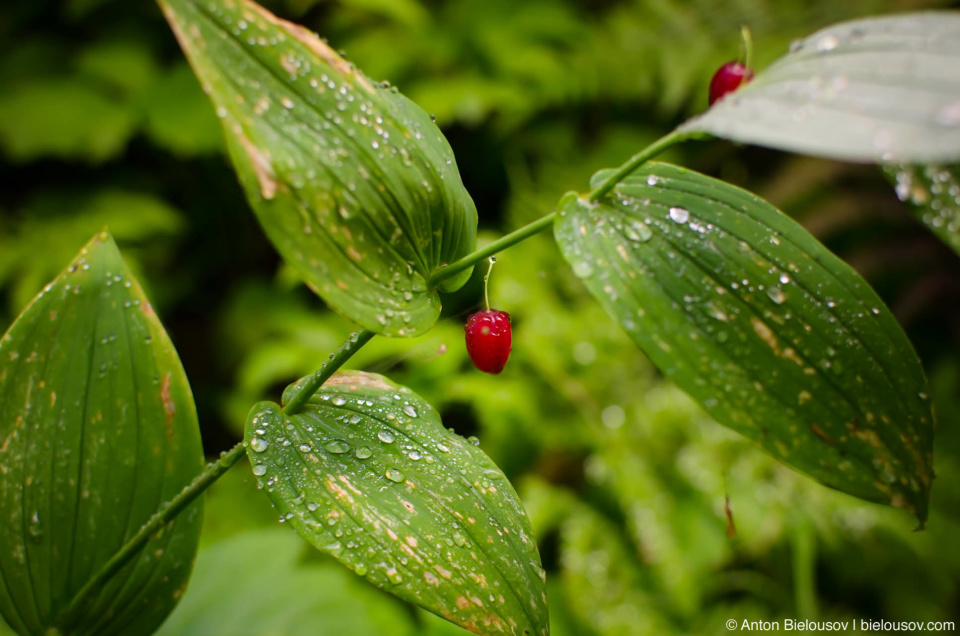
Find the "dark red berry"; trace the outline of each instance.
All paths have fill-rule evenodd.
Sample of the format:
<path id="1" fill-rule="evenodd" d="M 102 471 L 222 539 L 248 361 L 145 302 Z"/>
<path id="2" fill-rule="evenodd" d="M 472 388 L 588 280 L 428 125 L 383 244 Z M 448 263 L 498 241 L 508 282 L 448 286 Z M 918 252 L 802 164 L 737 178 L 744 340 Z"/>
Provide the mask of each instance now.
<path id="1" fill-rule="evenodd" d="M 719 68 L 711 80 L 709 90 L 709 103 L 711 106 L 718 100 L 729 93 L 734 91 L 742 85 L 750 81 L 754 75 L 753 71 L 739 62 L 728 62 Z"/>
<path id="2" fill-rule="evenodd" d="M 499 374 L 507 363 L 511 350 L 511 327 L 509 313 L 488 309 L 476 313 L 470 316 L 465 326 L 466 348 L 471 359 L 477 368 L 485 373 Z"/>

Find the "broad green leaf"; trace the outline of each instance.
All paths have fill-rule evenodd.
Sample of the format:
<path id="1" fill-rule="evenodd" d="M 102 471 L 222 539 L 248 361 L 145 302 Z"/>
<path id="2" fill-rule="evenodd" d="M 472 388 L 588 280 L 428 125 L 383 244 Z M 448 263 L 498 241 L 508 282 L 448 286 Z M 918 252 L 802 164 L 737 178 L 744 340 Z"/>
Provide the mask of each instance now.
<path id="1" fill-rule="evenodd" d="M 250 202 L 266 232 L 283 257 L 333 309 L 366 328 L 385 335 L 414 336 L 432 327 L 440 313 L 439 295 L 426 283 L 432 272 L 474 250 L 477 218 L 475 206 L 461 183 L 451 149 L 425 112 L 389 86 L 375 84 L 336 54 L 311 31 L 277 18 L 250 0 L 201 2 L 193 0 L 160 0 L 166 16 L 222 120 L 230 153 Z M 461 287 L 471 273 L 466 271 L 440 285 L 447 292 Z"/>
<path id="2" fill-rule="evenodd" d="M 288 530 L 274 527 L 266 530 L 249 531 L 219 542 L 199 552 L 189 589 L 183 599 L 156 636 L 209 636 L 219 634 L 234 636 L 314 636 L 321 634 L 352 636 L 403 636 L 417 634 L 408 612 L 398 602 L 382 594 L 334 563 L 305 560 L 305 551 L 312 551 L 301 538 Z"/>
<path id="3" fill-rule="evenodd" d="M 955 252 L 960 253 L 960 165 L 945 166 L 941 165 L 902 165 L 884 167 L 884 172 L 894 184 L 897 195 L 900 200 L 908 203 L 920 221 Z"/>
<path id="4" fill-rule="evenodd" d="M 594 205 L 571 193 L 562 199 L 554 234 L 566 258 L 591 292 L 662 371 L 701 404 L 718 421 L 753 440 L 778 459 L 829 486 L 869 500 L 906 508 L 925 521 L 932 474 L 933 417 L 925 375 L 907 338 L 875 292 L 852 269 L 829 252 L 796 223 L 756 196 L 720 181 L 669 164 L 650 163 Z M 604 171 L 595 176 L 595 183 L 612 173 Z"/>
<path id="5" fill-rule="evenodd" d="M 679 129 L 686 132 L 704 132 L 736 141 L 842 160 L 877 162 L 931 162 L 960 160 L 960 12 L 927 12 L 860 19 L 832 26 L 792 45 L 790 53 L 756 75 L 755 79 Z"/>
<path id="6" fill-rule="evenodd" d="M 346 372 L 333 376 L 300 413 L 287 417 L 276 404 L 265 402 L 256 405 L 248 418 L 245 439 L 254 473 L 281 514 L 305 539 L 376 585 L 476 633 L 545 635 L 549 633 L 543 571 L 527 517 L 510 483 L 482 451 L 444 428 L 435 410 L 417 395 L 377 374 Z M 284 392 L 287 400 L 295 385 Z"/>
<path id="7" fill-rule="evenodd" d="M 60 615 L 79 591 L 164 502 L 169 500 L 201 470 L 203 459 L 196 413 L 190 389 L 174 348 L 138 284 L 132 278 L 112 238 L 105 233 L 91 240 L 71 265 L 35 299 L 0 340 L 0 519 L 0 612 L 18 633 L 39 635 L 52 626 L 72 635 L 148 634 L 162 622 L 184 591 L 197 546 L 203 509 L 199 500 L 162 531 L 66 623 Z"/>

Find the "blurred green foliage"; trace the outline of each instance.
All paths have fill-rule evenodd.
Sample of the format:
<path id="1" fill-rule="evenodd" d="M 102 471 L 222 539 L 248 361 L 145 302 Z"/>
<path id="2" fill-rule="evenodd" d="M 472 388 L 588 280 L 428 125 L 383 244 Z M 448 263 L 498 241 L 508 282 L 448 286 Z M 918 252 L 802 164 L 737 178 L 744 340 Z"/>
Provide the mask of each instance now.
<path id="1" fill-rule="evenodd" d="M 937 475 L 926 532 L 913 533 L 909 515 L 826 490 L 773 461 L 745 440 L 710 421 L 686 396 L 664 381 L 568 270 L 548 235 L 502 254 L 491 278 L 491 300 L 514 317 L 514 356 L 501 377 L 473 370 L 462 345 L 462 323 L 482 302 L 481 275 L 444 302 L 445 318 L 416 341 L 377 338 L 350 362 L 411 387 L 439 409 L 447 425 L 480 443 L 517 486 L 532 518 L 547 571 L 553 634 L 724 634 L 727 618 L 960 620 L 960 263 L 960 258 L 918 224 L 874 167 L 835 163 L 716 143 L 688 144 L 663 157 L 750 188 L 797 218 L 872 282 L 910 333 L 930 373 L 940 424 L 935 445 Z M 95 231 L 107 224 L 151 297 L 181 354 L 197 398 L 207 452 L 213 454 L 238 440 L 246 412 L 259 399 L 277 399 L 283 386 L 317 367 L 353 327 L 327 310 L 282 266 L 257 226 L 223 154 L 218 122 L 155 5 L 148 0 L 37 0 L 0 7 L 0 322 L 4 327 Z M 389 80 L 435 115 L 452 143 L 467 186 L 480 208 L 482 243 L 550 211 L 565 190 L 584 189 L 593 171 L 614 165 L 705 106 L 707 80 L 715 67 L 736 56 L 739 24 L 751 25 L 760 67 L 782 53 L 792 40 L 842 18 L 956 4 L 945 0 L 446 0 L 277 0 L 267 7 L 320 32 L 374 78 Z M 455 634 L 460 629 L 401 605 L 310 550 L 277 520 L 244 463 L 211 489 L 203 543 L 194 581 L 166 633 L 220 634 L 217 619 L 259 607 L 258 622 L 246 621 L 250 634 L 342 633 Z M 255 604 L 268 588 L 278 592 L 268 606 Z M 727 496 L 736 534 L 728 537 Z"/>

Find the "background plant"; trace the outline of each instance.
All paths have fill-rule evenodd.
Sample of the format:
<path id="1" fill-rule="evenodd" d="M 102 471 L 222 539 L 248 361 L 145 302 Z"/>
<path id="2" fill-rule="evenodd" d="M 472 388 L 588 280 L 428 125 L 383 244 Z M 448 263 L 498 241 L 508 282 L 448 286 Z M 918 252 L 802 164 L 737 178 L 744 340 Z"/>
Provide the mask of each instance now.
<path id="1" fill-rule="evenodd" d="M 743 183 L 802 219 L 863 270 L 905 321 L 932 374 L 941 421 L 931 531 L 907 536 L 903 517 L 832 494 L 786 471 L 708 422 L 676 390 L 663 385 L 640 355 L 627 360 L 618 353 L 629 344 L 569 273 L 556 277 L 558 253 L 543 238 L 531 239 L 521 258 L 504 258 L 492 291 L 516 319 L 518 340 L 511 373 L 497 379 L 452 373 L 463 368 L 459 325 L 442 323 L 414 345 L 376 339 L 354 361 L 412 387 L 443 412 L 445 422 L 464 434 L 482 433 L 483 446 L 523 491 L 553 580 L 551 608 L 570 610 L 552 621 L 555 629 L 611 631 L 650 629 L 715 630 L 731 604 L 735 613 L 777 616 L 789 611 L 815 612 L 818 594 L 823 615 L 948 616 L 956 594 L 956 561 L 948 555 L 930 560 L 936 537 L 950 537 L 951 458 L 950 397 L 955 389 L 951 312 L 956 303 L 949 274 L 956 258 L 912 224 L 874 170 L 714 145 L 673 149 L 672 160 Z M 757 31 L 761 64 L 785 49 L 789 40 L 844 16 L 901 7 L 781 7 L 763 21 L 735 13 L 715 23 L 707 6 L 692 9 L 616 5 L 592 15 L 573 5 L 530 5 L 528 21 L 505 5 L 502 18 L 480 28 L 466 3 L 443 7 L 440 20 L 422 9 L 313 7 L 320 28 L 373 77 L 389 77 L 446 124 L 467 184 L 483 214 L 503 208 L 500 220 L 483 216 L 481 228 L 516 227 L 550 209 L 570 184 L 584 184 L 595 169 L 613 165 L 701 106 L 706 77 L 730 52 L 731 33 L 745 20 Z M 224 446 L 229 434 L 207 424 L 220 419 L 237 424 L 255 400 L 277 395 L 279 384 L 313 369 L 350 329 L 341 319 L 317 313 L 310 296 L 286 291 L 294 278 L 282 272 L 275 281 L 246 279 L 274 259 L 237 195 L 232 176 L 217 157 L 180 165 L 156 131 L 136 136 L 123 160 L 80 170 L 53 156 L 105 158 L 92 141 L 22 153 L 16 141 L 5 141 L 9 156 L 23 160 L 5 206 L 14 211 L 3 253 L 13 290 L 10 317 L 105 222 L 144 266 L 140 269 L 182 355 L 198 399 L 208 450 Z M 136 101 L 116 83 L 151 74 L 145 71 L 108 79 L 84 66 L 72 82 L 61 82 L 69 55 L 50 54 L 63 43 L 26 42 L 23 35 L 16 55 L 34 55 L 33 72 L 12 88 L 3 107 L 38 112 L 28 97 L 46 68 L 52 85 L 82 85 L 119 111 Z M 155 25 L 155 48 L 136 36 L 146 67 L 181 63 L 152 5 L 140 9 Z M 125 17 L 109 4 L 71 9 L 92 17 L 60 28 L 81 37 Z M 733 544 L 723 541 L 722 495 L 730 491 L 740 534 Z M 791 502 L 789 515 L 750 508 L 757 484 L 767 484 L 768 501 Z M 223 324 L 195 330 L 197 306 L 222 305 Z M 454 315 L 475 305 L 479 288 L 476 280 L 444 307 Z M 881 583 L 854 555 L 912 575 Z M 407 63 L 377 54 L 387 36 L 411 47 Z M 127 183 L 126 192 L 69 192 L 93 177 L 106 184 Z M 664 22 L 691 36 L 672 49 L 656 37 Z M 854 602 L 834 581 L 857 571 L 862 597 Z M 182 85 L 199 112 L 214 118 L 181 65 Z M 156 96 L 130 108 L 128 120 L 162 128 L 139 110 L 157 102 Z M 60 173 L 61 198 L 30 196 Z M 144 222 L 117 227 L 134 205 L 142 206 Z M 11 128 L 33 141 L 23 115 L 10 115 Z M 212 123 L 182 137 L 200 146 Z M 923 254 L 923 258 L 897 264 L 889 254 Z M 217 224 L 231 228 L 212 244 L 208 237 Z M 504 55 L 506 40 L 528 54 Z M 67 245 L 55 256 L 49 245 L 59 237 Z M 157 193 L 187 212 L 155 203 Z M 641 59 L 655 68 L 648 74 L 635 72 Z M 361 602 L 388 607 L 390 602 L 371 596 Z M 206 355 L 210 343 L 223 348 L 220 356 Z M 451 23 L 471 37 L 452 37 Z M 174 83 L 175 71 L 155 73 Z M 210 511 L 207 525 L 224 524 Z M 34 22 L 40 35 L 52 25 Z"/>

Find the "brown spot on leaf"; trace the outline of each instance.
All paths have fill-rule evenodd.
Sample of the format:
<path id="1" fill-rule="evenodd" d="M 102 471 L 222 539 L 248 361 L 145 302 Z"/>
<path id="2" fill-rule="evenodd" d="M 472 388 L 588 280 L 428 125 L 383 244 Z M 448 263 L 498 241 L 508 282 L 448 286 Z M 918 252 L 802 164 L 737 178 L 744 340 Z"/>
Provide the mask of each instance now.
<path id="1" fill-rule="evenodd" d="M 234 129 L 233 132 L 244 149 L 247 154 L 259 185 L 261 194 L 265 200 L 272 200 L 276 194 L 278 187 L 278 183 L 273 168 L 272 164 L 267 154 L 263 152 L 239 129 Z"/>
<path id="2" fill-rule="evenodd" d="M 818 425 L 814 423 L 810 423 L 810 428 L 813 433 L 822 440 L 828 444 L 835 445 L 835 440 Z"/>
<path id="3" fill-rule="evenodd" d="M 729 495 L 725 495 L 724 510 L 727 522 L 727 537 L 732 538 L 735 536 L 736 532 L 732 510 L 730 504 L 730 499 Z"/>
<path id="4" fill-rule="evenodd" d="M 174 433 L 172 424 L 176 411 L 176 406 L 173 400 L 170 390 L 172 372 L 168 372 L 164 377 L 161 384 L 161 397 L 166 418 L 165 424 L 167 436 L 172 439 Z"/>
<path id="5" fill-rule="evenodd" d="M 751 323 L 756 334 L 773 350 L 776 355 L 780 355 L 779 345 L 777 340 L 771 329 L 764 322 L 755 317 L 751 319 Z"/>
<path id="6" fill-rule="evenodd" d="M 396 391 L 396 387 L 386 383 L 381 375 L 358 371 L 342 371 L 335 374 L 325 382 L 324 387 L 339 386 L 348 385 L 353 391 L 361 387 L 380 389 L 390 391 Z"/>

